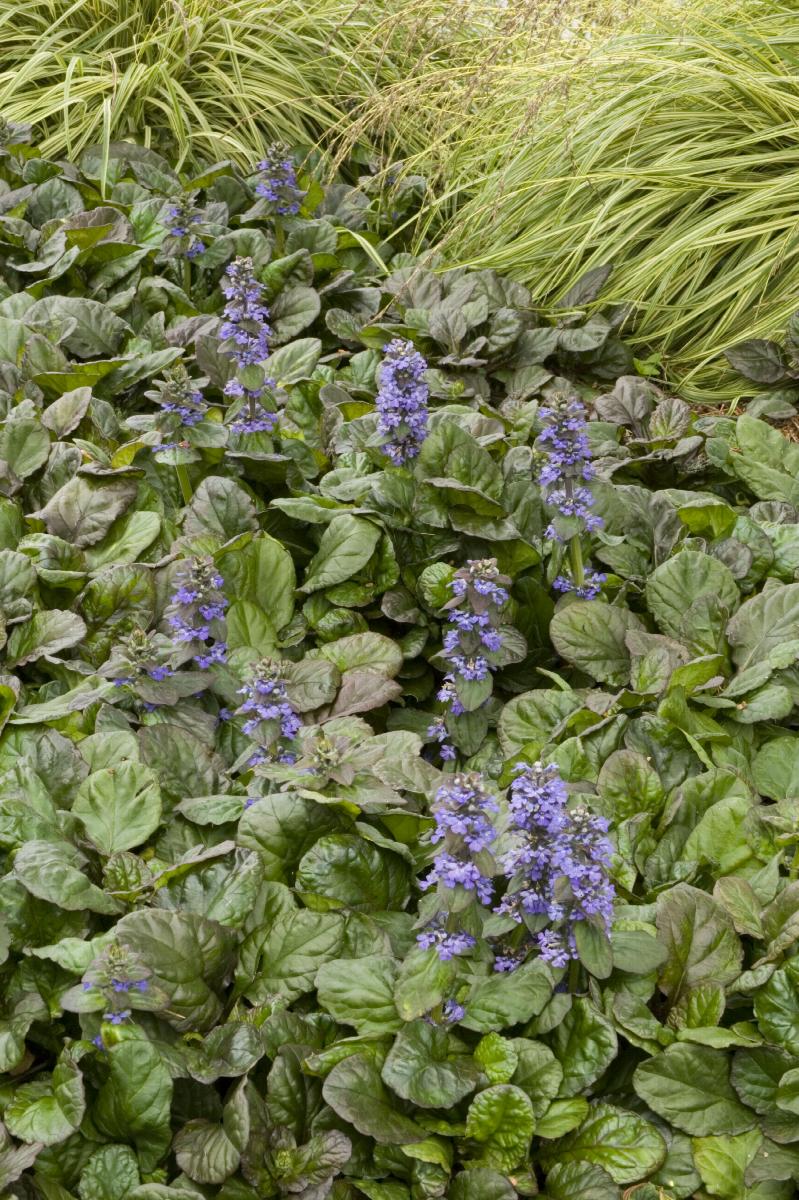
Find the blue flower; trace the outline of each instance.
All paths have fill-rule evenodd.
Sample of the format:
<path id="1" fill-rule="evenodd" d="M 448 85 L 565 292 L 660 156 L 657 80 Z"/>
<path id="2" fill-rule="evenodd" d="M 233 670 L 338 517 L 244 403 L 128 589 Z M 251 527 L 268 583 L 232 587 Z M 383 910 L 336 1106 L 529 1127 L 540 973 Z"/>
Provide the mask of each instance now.
<path id="1" fill-rule="evenodd" d="M 131 1016 L 131 1009 L 125 1009 L 118 1012 L 108 1012 L 103 1014 L 103 1019 L 113 1025 L 118 1026 L 124 1024 Z"/>
<path id="2" fill-rule="evenodd" d="M 144 394 L 159 405 L 161 411 L 156 418 L 156 426 L 164 436 L 178 438 L 173 441 L 162 440 L 161 444 L 153 448 L 153 454 L 180 447 L 183 428 L 192 428 L 203 420 L 208 409 L 200 386 L 208 381 L 192 379 L 183 365 L 179 364 L 166 371 L 163 378 L 155 381 L 153 388 Z"/>
<path id="3" fill-rule="evenodd" d="M 594 599 L 601 593 L 602 586 L 607 580 L 607 574 L 590 570 L 584 572 L 584 581 L 582 585 L 578 585 L 566 576 L 560 575 L 554 580 L 552 585 L 554 589 L 563 593 L 573 592 L 579 599 L 589 600 Z"/>
<path id="4" fill-rule="evenodd" d="M 269 354 L 269 341 L 272 331 L 268 322 L 269 312 L 263 300 L 263 287 L 255 277 L 252 259 L 239 257 L 228 266 L 222 286 L 226 301 L 220 333 L 223 352 L 230 357 L 239 371 L 264 363 Z M 224 393 L 231 401 L 241 400 L 245 403 L 231 423 L 231 428 L 235 433 L 244 434 L 264 432 L 271 433 L 277 424 L 278 414 L 265 408 L 261 400 L 265 390 L 274 386 L 274 380 L 264 378 L 258 387 L 246 386 L 235 376 L 225 384 Z"/>
<path id="5" fill-rule="evenodd" d="M 495 972 L 502 973 L 510 973 L 516 970 L 526 957 L 526 950 L 522 949 L 521 951 L 514 953 L 499 954 L 495 956 L 493 967 Z"/>
<path id="6" fill-rule="evenodd" d="M 501 861 L 502 869 L 511 881 L 507 893 L 495 911 L 521 924 L 526 917 L 542 918 L 546 926 L 535 935 L 541 956 L 555 966 L 562 966 L 577 956 L 574 932 L 575 923 L 588 919 L 598 920 L 609 933 L 613 910 L 614 888 L 608 876 L 612 847 L 606 836 L 608 823 L 581 805 L 571 810 L 567 807 L 568 791 L 555 765 L 520 764 L 510 789 L 509 806 L 514 835 L 511 846 Z M 494 961 L 496 970 L 511 970 L 503 956 Z"/>
<path id="7" fill-rule="evenodd" d="M 168 666 L 160 665 L 162 666 L 155 666 L 147 671 L 148 676 L 153 680 L 157 682 L 161 682 L 175 674 Z"/>
<path id="8" fill-rule="evenodd" d="M 193 193 L 173 200 L 167 210 L 168 230 L 168 236 L 181 242 L 180 250 L 188 259 L 193 259 L 205 252 L 206 246 L 191 227 L 202 222 L 202 212 L 194 203 L 197 193 Z"/>
<path id="9" fill-rule="evenodd" d="M 173 631 L 173 638 L 179 648 L 190 647 L 194 652 L 194 660 L 201 669 L 226 661 L 226 644 L 218 636 L 229 603 L 221 591 L 224 583 L 211 558 L 194 558 L 187 561 L 176 576 L 176 586 L 166 610 L 166 621 Z M 207 644 L 213 639 L 212 646 Z"/>
<path id="10" fill-rule="evenodd" d="M 544 425 L 538 441 L 544 452 L 544 461 L 539 473 L 539 481 L 544 491 L 544 500 L 559 516 L 577 521 L 579 527 L 590 532 L 602 527 L 602 519 L 591 511 L 594 504 L 593 494 L 587 486 L 595 477 L 587 434 L 587 413 L 580 400 L 574 397 L 557 398 L 538 412 Z M 563 539 L 553 523 L 547 529 L 546 536 L 556 540 Z"/>
<path id="11" fill-rule="evenodd" d="M 281 740 L 291 743 L 300 730 L 302 722 L 289 700 L 279 664 L 265 659 L 255 670 L 239 692 L 244 698 L 235 715 L 246 718 L 242 725 L 242 731 L 258 743 L 261 748 L 250 761 L 251 766 L 267 760 L 266 751 L 276 749 L 280 761 L 285 761 L 285 755 L 291 755 L 291 746 L 280 745 Z"/>
<path id="12" fill-rule="evenodd" d="M 263 298 L 263 287 L 255 277 L 252 258 L 238 257 L 227 268 L 222 285 L 222 291 L 226 301 L 220 333 L 224 343 L 224 351 L 239 368 L 258 364 L 268 358 L 271 329 L 268 323 L 269 313 Z"/>
<path id="13" fill-rule="evenodd" d="M 469 952 L 476 944 L 476 937 L 462 930 L 448 931 L 441 923 L 435 923 L 417 936 L 417 942 L 422 949 L 435 948 L 441 961 L 447 961 L 455 957 Z"/>
<path id="14" fill-rule="evenodd" d="M 273 432 L 278 422 L 278 413 L 264 408 L 261 404 L 256 404 L 253 409 L 252 415 L 244 410 L 232 421 L 230 427 L 234 433 L 244 434 L 265 432 L 269 433 Z"/>
<path id="15" fill-rule="evenodd" d="M 459 684 L 485 681 L 497 668 L 495 656 L 502 650 L 501 611 L 509 601 L 508 578 L 500 574 L 495 559 L 468 560 L 466 567 L 456 572 L 449 585 L 452 596 L 445 607 L 449 614 L 449 623 L 442 640 L 442 657 L 446 660 L 448 669 L 436 698 L 448 706 L 451 715 L 458 716 L 465 711 L 459 692 Z M 431 726 L 428 735 L 442 741 L 440 734 L 431 732 L 438 726 Z"/>
<path id="16" fill-rule="evenodd" d="M 427 737 L 431 739 L 439 744 L 439 753 L 442 760 L 447 761 L 451 761 L 455 759 L 456 753 L 454 746 L 449 742 L 449 737 L 444 718 L 440 717 L 431 723 L 427 730 Z"/>
<path id="17" fill-rule="evenodd" d="M 143 979 L 135 981 L 131 980 L 123 980 L 112 978 L 110 982 L 112 990 L 116 993 L 127 993 L 134 989 L 141 993 L 146 993 L 149 989 L 149 984 L 147 980 Z"/>
<path id="18" fill-rule="evenodd" d="M 433 869 L 420 886 L 425 890 L 436 884 L 447 890 L 462 888 L 467 892 L 472 892 L 481 904 L 490 905 L 493 891 L 491 879 L 484 873 L 485 859 L 479 862 L 473 857 L 487 850 L 497 836 L 489 816 L 499 811 L 495 798 L 486 792 L 479 774 L 454 774 L 438 789 L 433 806 L 436 825 L 430 840 L 441 847 L 433 862 Z M 448 921 L 446 897 L 442 895 L 442 906 L 427 929 L 418 935 L 417 942 L 424 947 L 435 946 L 441 959 L 463 952 L 475 944 L 474 938 L 459 928 L 451 928 L 455 915 Z M 454 945 L 462 948 L 453 950 Z"/>
<path id="19" fill-rule="evenodd" d="M 454 1024 L 459 1022 L 465 1017 L 466 1013 L 465 1007 L 450 998 L 449 1000 L 445 1001 L 442 1010 L 443 1021 L 448 1024 Z"/>
<path id="20" fill-rule="evenodd" d="M 295 166 L 284 147 L 274 144 L 266 150 L 264 159 L 257 164 L 260 176 L 255 186 L 255 194 L 271 203 L 276 216 L 293 216 L 298 212 L 305 193 L 298 186 Z"/>
<path id="21" fill-rule="evenodd" d="M 427 366 L 426 360 L 414 348 L 412 342 L 395 338 L 385 348 L 385 356 L 378 372 L 379 390 L 376 399 L 379 432 L 384 438 L 382 450 L 396 465 L 401 465 L 417 456 L 427 434 L 429 388 L 422 378 Z"/>

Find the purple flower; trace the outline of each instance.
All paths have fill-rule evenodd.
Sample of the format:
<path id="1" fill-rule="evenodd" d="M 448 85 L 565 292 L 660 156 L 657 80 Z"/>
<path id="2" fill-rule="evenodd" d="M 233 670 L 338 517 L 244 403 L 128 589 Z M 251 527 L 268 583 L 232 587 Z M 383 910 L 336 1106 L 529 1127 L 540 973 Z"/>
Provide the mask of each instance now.
<path id="1" fill-rule="evenodd" d="M 265 432 L 269 433 L 273 432 L 278 422 L 279 416 L 277 412 L 267 410 L 260 404 L 253 404 L 250 409 L 243 409 L 240 413 L 231 423 L 230 429 L 236 433 L 245 434 Z"/>
<path id="2" fill-rule="evenodd" d="M 574 935 L 575 923 L 587 919 L 597 920 L 609 933 L 613 910 L 614 888 L 608 876 L 612 848 L 606 836 L 608 823 L 582 806 L 569 810 L 567 788 L 554 765 L 520 764 L 510 790 L 509 805 L 514 838 L 500 865 L 511 881 L 506 895 L 495 911 L 521 924 L 525 917 L 542 918 L 547 926 L 535 935 L 542 958 L 557 967 L 577 956 Z"/>
<path id="3" fill-rule="evenodd" d="M 253 765 L 266 760 L 265 751 L 276 748 L 280 756 L 291 753 L 290 746 L 280 745 L 281 740 L 291 743 L 297 735 L 302 725 L 301 719 L 288 699 L 285 681 L 282 676 L 280 664 L 265 659 L 255 670 L 251 677 L 239 691 L 244 698 L 235 715 L 246 718 L 242 725 L 242 731 L 258 743 L 261 748 L 254 757 L 258 760 Z"/>
<path id="4" fill-rule="evenodd" d="M 575 396 L 554 399 L 550 406 L 541 408 L 540 413 L 544 428 L 538 439 L 544 451 L 544 462 L 539 472 L 539 481 L 543 489 L 545 502 L 560 516 L 577 522 L 579 528 L 591 532 L 601 527 L 602 519 L 590 511 L 594 504 L 593 494 L 586 484 L 594 480 L 594 470 L 590 460 L 590 449 L 586 432 L 587 422 L 586 410 L 580 400 Z M 563 540 L 555 524 L 547 528 L 546 537 L 557 540 Z"/>
<path id="5" fill-rule="evenodd" d="M 501 611 L 509 601 L 508 578 L 500 574 L 495 559 L 470 561 L 454 575 L 449 585 L 453 596 L 445 606 L 449 614 L 449 623 L 442 640 L 442 655 L 449 668 L 437 696 L 438 700 L 447 705 L 453 716 L 461 715 L 465 710 L 459 689 L 463 683 L 481 682 L 489 678 L 498 665 L 495 656 L 502 650 Z"/>
<path id="6" fill-rule="evenodd" d="M 440 924 L 434 924 L 417 936 L 417 942 L 422 949 L 435 948 L 441 961 L 447 961 L 453 958 L 469 952 L 477 944 L 474 936 L 462 930 L 448 931 Z"/>
<path id="7" fill-rule="evenodd" d="M 269 313 L 263 298 L 263 285 L 256 279 L 251 258 L 238 257 L 227 268 L 222 285 L 222 291 L 226 301 L 220 333 L 224 351 L 233 361 L 238 369 L 261 363 L 268 357 L 271 329 L 268 323 Z M 226 394 L 241 395 L 241 392 L 228 392 L 226 387 Z"/>
<path id="8" fill-rule="evenodd" d="M 577 585 L 568 577 L 561 575 L 554 580 L 552 585 L 554 589 L 563 593 L 573 592 L 579 599 L 590 600 L 594 599 L 601 593 L 602 585 L 607 581 L 607 574 L 588 570 L 584 573 L 584 581 L 582 585 Z"/>
<path id="9" fill-rule="evenodd" d="M 293 216 L 298 212 L 305 193 L 297 185 L 296 169 L 286 149 L 279 145 L 272 145 L 266 150 L 264 159 L 257 164 L 260 175 L 255 187 L 256 195 L 266 200 L 272 205 L 274 213 L 279 216 Z"/>
<path id="10" fill-rule="evenodd" d="M 449 705 L 450 711 L 453 716 L 461 715 L 466 711 L 457 696 L 455 676 L 451 674 L 447 674 L 444 678 L 442 685 L 437 694 L 437 699 L 442 702 Z"/>
<path id="11" fill-rule="evenodd" d="M 173 632 L 173 638 L 178 648 L 189 647 L 194 651 L 194 660 L 201 669 L 226 661 L 226 644 L 218 638 L 229 602 L 221 592 L 224 583 L 211 558 L 194 558 L 187 561 L 176 576 L 176 586 L 165 614 L 167 622 Z"/>
<path id="12" fill-rule="evenodd" d="M 566 967 L 570 961 L 577 957 L 573 936 L 565 939 L 563 934 L 550 929 L 546 929 L 537 935 L 537 939 L 542 958 L 556 968 Z"/>
<path id="13" fill-rule="evenodd" d="M 153 448 L 154 454 L 179 447 L 184 429 L 194 427 L 203 420 L 207 411 L 207 406 L 200 386 L 207 380 L 192 380 L 183 364 L 179 364 L 166 371 L 163 378 L 155 381 L 153 388 L 144 394 L 160 406 L 161 411 L 158 415 L 157 426 L 163 437 L 177 437 L 175 441 L 163 440 L 159 446 Z"/>
<path id="14" fill-rule="evenodd" d="M 450 1024 L 455 1024 L 461 1021 L 465 1017 L 466 1013 L 465 1007 L 450 998 L 449 1000 L 445 1001 L 442 1010 L 442 1016 L 445 1023 Z"/>
<path id="15" fill-rule="evenodd" d="M 523 950 L 522 952 L 501 954 L 495 956 L 493 967 L 494 971 L 498 973 L 511 973 L 517 969 L 519 965 L 523 962 L 527 952 Z"/>
<path id="16" fill-rule="evenodd" d="M 263 363 L 269 356 L 269 341 L 272 331 L 268 322 L 269 312 L 263 300 L 263 287 L 255 276 L 252 259 L 238 257 L 228 267 L 221 287 L 226 300 L 220 333 L 223 351 L 234 363 L 238 372 Z M 224 393 L 231 401 L 242 400 L 245 404 L 239 411 L 231 425 L 234 432 L 244 434 L 273 431 L 278 419 L 277 414 L 264 408 L 261 399 L 266 389 L 274 386 L 274 380 L 264 378 L 258 386 L 247 386 L 236 375 L 225 384 Z"/>
<path id="17" fill-rule="evenodd" d="M 196 192 L 192 194 L 173 200 L 167 210 L 168 232 L 170 238 L 175 239 L 181 243 L 179 249 L 188 259 L 194 259 L 205 251 L 205 244 L 197 237 L 195 231 L 191 227 L 202 223 L 202 212 L 194 203 Z"/>
<path id="18" fill-rule="evenodd" d="M 485 856 L 479 862 L 473 857 L 487 850 L 497 836 L 489 817 L 499 811 L 496 800 L 485 790 L 480 775 L 472 774 L 454 774 L 438 789 L 433 806 L 436 825 L 430 840 L 441 847 L 434 860 L 432 871 L 421 884 L 423 891 L 435 885 L 448 890 L 460 888 L 473 893 L 481 904 L 490 905 L 493 891 L 491 880 L 484 872 Z M 441 959 L 463 952 L 474 944 L 473 936 L 446 927 L 447 895 L 442 895 L 442 906 L 427 929 L 418 935 L 417 942 L 424 947 L 435 946 Z M 462 934 L 471 941 L 454 943 L 463 946 L 462 950 L 452 951 L 451 937 Z"/>
<path id="19" fill-rule="evenodd" d="M 420 447 L 427 435 L 429 388 L 422 378 L 427 366 L 426 360 L 414 348 L 412 342 L 395 338 L 385 348 L 385 356 L 378 372 L 379 391 L 376 398 L 377 426 L 384 439 L 382 447 L 384 453 L 397 465 L 401 465 L 418 455 Z"/>
<path id="20" fill-rule="evenodd" d="M 443 853 L 436 857 L 434 868 L 430 875 L 423 881 L 422 887 L 427 888 L 438 882 L 447 888 L 453 889 L 460 886 L 469 891 L 474 890 L 483 903 L 489 904 L 492 896 L 492 881 L 483 876 L 477 864 Z"/>
<path id="21" fill-rule="evenodd" d="M 430 838 L 435 844 L 444 840 L 449 832 L 461 838 L 469 851 L 474 852 L 487 848 L 495 839 L 496 834 L 486 814 L 496 814 L 499 810 L 495 799 L 484 790 L 478 774 L 456 774 L 438 789 L 433 809 L 436 820 L 436 828 Z"/>
<path id="22" fill-rule="evenodd" d="M 201 653 L 195 656 L 194 660 L 201 669 L 207 669 L 216 664 L 226 663 L 227 659 L 227 643 L 223 641 L 217 641 L 209 649 L 207 653 Z"/>
<path id="23" fill-rule="evenodd" d="M 131 1015 L 131 1009 L 125 1009 L 118 1012 L 108 1012 L 103 1014 L 103 1019 L 113 1025 L 118 1026 L 123 1024 Z"/>
<path id="24" fill-rule="evenodd" d="M 444 717 L 439 717 L 427 728 L 427 736 L 439 744 L 439 753 L 442 760 L 447 761 L 453 761 L 456 757 L 456 752 L 454 746 L 448 741 L 448 733 L 445 722 Z"/>

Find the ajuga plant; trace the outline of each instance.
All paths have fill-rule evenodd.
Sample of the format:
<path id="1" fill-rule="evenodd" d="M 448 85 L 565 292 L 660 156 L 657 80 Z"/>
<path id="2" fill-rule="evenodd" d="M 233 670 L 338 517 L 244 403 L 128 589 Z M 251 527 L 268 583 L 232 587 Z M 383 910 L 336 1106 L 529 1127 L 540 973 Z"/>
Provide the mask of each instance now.
<path id="1" fill-rule="evenodd" d="M 635 373 L 613 309 L 587 316 L 606 271 L 583 280 L 565 319 L 551 326 L 519 283 L 410 254 L 372 177 L 327 189 L 298 170 L 294 212 L 277 212 L 261 187 L 265 148 L 245 170 L 223 162 L 190 177 L 153 152 L 113 145 L 68 164 L 48 160 L 12 129 L 0 162 L 0 930 L 0 1190 L 14 1200 L 434 1199 L 681 1200 L 710 1197 L 790 1200 L 799 1177 L 797 971 L 799 810 L 799 449 L 756 416 L 700 415 Z M 194 230 L 204 249 L 186 254 L 182 229 Z M 203 221 L 174 215 L 181 196 Z"/>

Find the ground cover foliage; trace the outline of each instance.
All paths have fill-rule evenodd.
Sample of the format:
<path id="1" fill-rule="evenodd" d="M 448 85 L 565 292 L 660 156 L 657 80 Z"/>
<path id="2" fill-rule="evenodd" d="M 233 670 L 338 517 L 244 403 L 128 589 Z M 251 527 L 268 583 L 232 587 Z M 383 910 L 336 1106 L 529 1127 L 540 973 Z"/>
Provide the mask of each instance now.
<path id="1" fill-rule="evenodd" d="M 257 1196 L 472 1200 L 792 1196 L 799 1171 L 796 838 L 799 755 L 792 720 L 799 687 L 799 448 L 758 417 L 700 416 L 635 374 L 612 307 L 592 312 L 608 273 L 597 271 L 561 300 L 557 321 L 542 321 L 526 289 L 488 272 L 442 272 L 408 254 L 370 183 L 323 189 L 278 154 L 247 176 L 225 162 L 184 180 L 153 152 L 114 143 L 69 165 L 40 159 L 17 127 L 6 127 L 0 171 L 0 460 L 0 604 L 4 617 L 0 825 L 2 1190 L 20 1200 L 249 1200 Z M 410 180 L 393 200 L 399 214 L 417 205 L 422 184 Z"/>

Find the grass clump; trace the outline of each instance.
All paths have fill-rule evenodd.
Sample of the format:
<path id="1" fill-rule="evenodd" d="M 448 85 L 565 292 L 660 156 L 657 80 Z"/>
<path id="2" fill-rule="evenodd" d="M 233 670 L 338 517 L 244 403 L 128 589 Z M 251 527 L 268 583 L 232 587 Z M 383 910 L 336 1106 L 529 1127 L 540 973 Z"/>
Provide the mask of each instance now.
<path id="1" fill-rule="evenodd" d="M 799 174 L 795 143 L 799 40 L 793 7 L 747 3 L 671 9 L 660 18 L 641 8 L 622 30 L 581 40 L 579 57 L 562 49 L 496 64 L 482 85 L 470 121 L 439 142 L 449 191 L 429 214 L 431 225 L 443 217 L 445 250 L 458 262 L 510 272 L 544 301 L 556 297 L 588 268 L 610 261 L 616 266 L 605 297 L 635 304 L 638 342 L 662 354 L 668 372 L 690 399 L 733 399 L 740 386 L 720 371 L 723 350 L 744 338 L 778 334 L 795 306 L 794 278 L 798 252 Z"/>
<path id="2" fill-rule="evenodd" d="M 43 132 L 41 146 L 45 154 L 74 154 L 93 142 L 129 137 L 190 159 L 227 158 L 250 162 L 270 139 L 279 138 L 296 145 L 315 142 L 346 121 L 350 109 L 386 86 L 463 53 L 465 43 L 481 39 L 478 27 L 453 41 L 448 20 L 449 6 L 440 0 L 365 0 L 323 0 L 310 6 L 291 0 L 269 3 L 259 0 L 135 0 L 121 6 L 116 0 L 35 0 L 21 7 L 15 0 L 1 0 L 0 37 L 4 49 L 0 73 L 0 107 L 7 118 L 37 124 Z"/>

